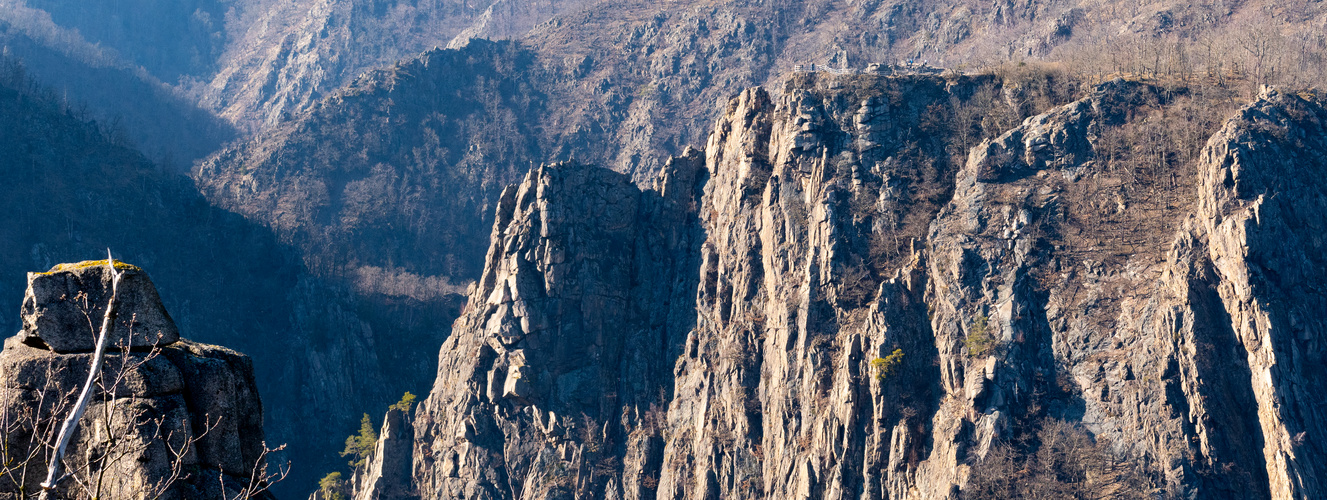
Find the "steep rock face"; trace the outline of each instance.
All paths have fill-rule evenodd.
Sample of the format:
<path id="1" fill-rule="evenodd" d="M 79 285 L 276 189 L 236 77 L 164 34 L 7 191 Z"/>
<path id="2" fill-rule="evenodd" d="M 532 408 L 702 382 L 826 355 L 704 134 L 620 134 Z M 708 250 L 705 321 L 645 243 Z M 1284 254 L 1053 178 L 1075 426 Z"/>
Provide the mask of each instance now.
<path id="1" fill-rule="evenodd" d="M 1086 486 L 1115 494 L 1195 496 L 1204 498 L 1313 498 L 1318 494 L 1316 436 L 1321 431 L 1310 388 L 1321 387 L 1319 326 L 1308 312 L 1323 307 L 1317 230 L 1322 189 L 1315 174 L 1324 165 L 1323 107 L 1312 98 L 1270 91 L 1239 111 L 1218 116 L 1221 108 L 1199 91 L 1177 91 L 1117 80 L 973 145 L 990 105 L 982 79 L 886 78 L 791 81 L 781 97 L 756 88 L 732 99 L 715 125 L 696 186 L 704 188 L 694 212 L 693 260 L 639 259 L 641 247 L 622 247 L 649 227 L 642 203 L 627 195 L 618 204 L 637 217 L 587 217 L 565 232 L 557 214 L 600 213 L 586 182 L 566 182 L 566 165 L 534 172 L 520 188 L 504 193 L 484 276 L 440 356 L 439 380 L 417 419 L 415 478 L 426 495 L 513 498 L 577 495 L 609 498 L 956 498 L 990 490 L 991 463 L 1053 445 L 1026 437 L 1065 421 L 1088 432 L 1105 451 L 1102 473 L 1084 479 Z M 654 316 L 670 318 L 653 335 L 655 351 L 626 349 L 605 361 L 601 318 L 612 319 L 630 347 L 639 327 L 619 315 L 636 297 L 663 297 L 644 279 L 625 287 L 626 267 L 664 266 L 641 275 L 685 274 L 667 287 L 671 300 L 652 300 Z M 592 398 L 577 393 L 580 370 L 600 375 L 634 356 L 667 357 L 673 371 L 621 370 L 622 381 L 641 376 L 647 383 L 625 386 L 616 380 Z M 605 303 L 570 295 L 580 312 L 548 314 L 549 291 L 571 282 Z M 644 406 L 641 388 L 671 388 L 666 415 Z"/>
<path id="2" fill-rule="evenodd" d="M 1208 257 L 1219 281 L 1215 287 L 1229 323 L 1221 325 L 1236 343 L 1235 354 L 1246 356 L 1251 394 L 1256 402 L 1256 426 L 1249 430 L 1262 438 L 1261 452 L 1273 498 L 1310 498 L 1324 495 L 1322 448 L 1324 417 L 1314 401 L 1324 382 L 1322 328 L 1314 313 L 1324 310 L 1324 282 L 1327 278 L 1322 246 L 1324 187 L 1319 180 L 1327 166 L 1327 113 L 1318 100 L 1272 90 L 1266 92 L 1227 124 L 1203 152 L 1205 168 L 1200 174 L 1202 194 L 1198 204 L 1198 231 L 1206 236 Z"/>
<path id="3" fill-rule="evenodd" d="M 821 209 L 810 216 L 798 190 L 815 200 L 836 199 L 844 211 L 850 203 L 919 205 L 937 211 L 946 176 L 938 162 L 921 162 L 920 150 L 943 156 L 951 133 L 934 125 L 922 126 L 928 109 L 946 108 L 999 86 L 992 78 L 962 79 L 949 86 L 941 79 L 909 78 L 888 81 L 888 90 L 868 98 L 877 79 L 849 79 L 824 84 L 850 87 L 829 97 L 801 91 L 780 101 L 778 133 L 771 139 L 773 105 L 765 92 L 751 92 L 732 104 L 712 140 L 707 169 L 699 172 L 700 153 L 674 159 L 644 203 L 622 194 L 612 217 L 581 215 L 581 211 L 599 210 L 594 186 L 562 166 L 543 170 L 502 196 L 484 276 L 470 295 L 470 306 L 440 354 L 439 380 L 416 420 L 419 431 L 416 473 L 422 495 L 480 494 L 501 497 L 576 493 L 629 498 L 652 497 L 659 488 L 686 488 L 663 474 L 680 472 L 662 462 L 667 437 L 662 405 L 673 384 L 705 384 L 716 371 L 741 382 L 743 389 L 722 395 L 724 408 L 750 410 L 758 423 L 760 405 L 751 394 L 759 379 L 756 337 L 719 341 L 718 328 L 737 336 L 747 324 L 754 278 L 765 272 L 759 248 L 779 248 L 781 243 L 760 238 L 806 239 L 795 226 L 776 233 L 746 232 L 765 215 L 744 205 L 762 200 L 768 183 L 788 191 L 785 201 L 800 226 L 835 209 Z M 869 256 L 871 227 L 888 224 L 904 234 L 922 236 L 926 217 L 875 218 L 856 221 L 853 245 Z M 868 150 L 874 169 L 890 172 L 897 199 L 864 192 L 882 182 L 838 157 L 843 144 Z M 881 261 L 911 262 L 912 243 L 905 237 L 875 242 Z M 605 372 L 619 375 L 599 383 L 608 398 L 568 399 L 581 377 L 602 377 Z M 573 303 L 592 312 L 569 315 L 561 283 L 601 288 L 592 304 L 575 294 Z M 777 144 L 781 172 L 796 180 L 783 183 L 770 177 L 770 144 Z M 854 305 L 864 301 L 865 290 L 835 283 Z M 873 272 L 860 254 L 848 264 L 858 273 Z M 784 248 L 778 266 L 804 269 L 804 261 L 793 266 Z M 596 262 L 597 273 L 583 277 L 582 260 Z M 600 339 L 605 324 L 613 324 L 619 338 Z M 748 284 L 726 282 L 734 274 L 753 278 Z M 702 418 L 712 405 L 690 401 Z M 704 208 L 694 186 L 706 185 Z M 708 429 L 697 429 L 698 440 L 711 440 Z M 896 127 L 882 126 L 888 113 L 898 122 Z M 714 153 L 724 141 L 732 141 L 727 153 Z M 795 286 L 780 286 L 780 293 L 796 294 Z M 848 120 L 846 131 L 834 123 L 835 118 Z M 710 310 L 697 315 L 697 300 Z M 816 165 L 830 155 L 837 163 Z M 635 189 L 619 184 L 615 189 L 635 193 Z M 603 171 L 595 175 L 626 181 Z M 579 236 L 563 244 L 564 233 Z M 702 227 L 711 234 L 704 244 Z M 823 144 L 835 144 L 831 155 Z"/>
<path id="4" fill-rule="evenodd" d="M 409 413 L 398 408 L 391 408 L 385 415 L 376 446 L 363 469 L 358 470 L 354 482 L 352 499 L 357 500 L 405 500 L 420 499 L 413 486 L 412 473 L 412 461 L 414 445 L 414 430 Z"/>
<path id="5" fill-rule="evenodd" d="M 916 481 L 923 492 L 936 496 L 952 485 L 966 483 L 967 468 L 985 456 L 992 441 L 1006 440 L 1045 417 L 1080 422 L 1101 440 L 1112 442 L 1118 455 L 1153 468 L 1173 495 L 1195 489 L 1215 498 L 1234 494 L 1197 478 L 1205 460 L 1188 447 L 1195 431 L 1184 412 L 1215 397 L 1228 427 L 1242 426 L 1238 405 L 1247 385 L 1224 371 L 1241 363 L 1227 359 L 1207 359 L 1202 367 L 1192 366 L 1182 342 L 1221 342 L 1207 331 L 1219 315 L 1202 288 L 1209 277 L 1193 253 L 1194 237 L 1183 232 L 1192 224 L 1199 164 L 1180 162 L 1148 167 L 1109 157 L 1108 138 L 1136 125 L 1137 117 L 1151 116 L 1160 121 L 1174 105 L 1159 89 L 1117 81 L 1098 87 L 1091 96 L 1038 117 L 974 149 L 957 180 L 954 200 L 940 213 L 931 230 L 928 300 L 945 397 L 932 421 L 935 442 L 951 443 L 916 467 Z M 1207 377 L 1215 394 L 1196 394 L 1192 382 Z M 1222 461 L 1237 459 L 1243 444 L 1228 443 Z M 1257 470 L 1253 482 L 1230 482 L 1232 488 L 1258 487 Z"/>
<path id="6" fill-rule="evenodd" d="M 1313 461 L 1313 454 L 1293 451 L 1317 426 L 1309 413 L 1290 425 L 1271 395 L 1285 392 L 1255 374 L 1271 372 L 1272 347 L 1242 355 L 1232 333 L 1257 323 L 1241 317 L 1235 290 L 1248 289 L 1212 263 L 1246 260 L 1219 253 L 1234 246 L 1202 229 L 1202 221 L 1226 221 L 1226 215 L 1202 210 L 1214 199 L 1234 198 L 1205 179 L 1222 176 L 1219 165 L 1241 162 L 1220 157 L 1222 142 L 1244 142 L 1278 166 L 1276 151 L 1312 135 L 1322 108 L 1293 99 L 1261 100 L 1231 120 L 1229 128 L 1274 131 L 1257 138 L 1219 132 L 1201 158 L 1148 167 L 1111 157 L 1110 138 L 1140 126 L 1138 116 L 1160 120 L 1183 105 L 1183 99 L 1150 87 L 1116 81 L 1099 87 L 1087 98 L 1025 121 L 1020 127 L 978 146 L 955 176 L 953 199 L 933 217 L 925 243 L 880 286 L 865 311 L 848 302 L 833 281 L 852 277 L 850 267 L 834 269 L 835 256 L 852 251 L 851 225 L 834 220 L 832 196 L 806 208 L 810 225 L 803 231 L 805 267 L 780 263 L 785 252 L 796 256 L 797 239 L 781 236 L 775 182 L 769 180 L 762 223 L 718 234 L 760 234 L 763 270 L 751 273 L 751 252 L 738 245 L 715 286 L 699 288 L 702 316 L 709 289 L 719 290 L 716 315 L 762 304 L 760 292 L 728 298 L 723 289 L 778 291 L 790 281 L 802 296 L 765 303 L 765 311 L 732 316 L 769 322 L 760 363 L 760 433 L 754 432 L 753 411 L 706 402 L 711 394 L 738 393 L 743 384 L 707 380 L 728 371 L 720 367 L 701 370 L 691 385 L 680 379 L 669 421 L 710 423 L 677 428 L 664 463 L 702 463 L 700 468 L 678 467 L 674 481 L 666 470 L 661 495 L 700 498 L 743 484 L 741 446 L 713 446 L 720 437 L 755 435 L 747 460 L 764 455 L 763 474 L 752 474 L 765 493 L 786 498 L 854 495 L 933 498 L 954 495 L 994 443 L 1009 440 L 1050 418 L 1079 422 L 1123 457 L 1149 469 L 1165 492 L 1213 497 L 1312 497 L 1313 481 L 1293 472 Z M 781 177 L 780 132 L 778 121 L 728 138 L 724 121 L 712 136 L 708 154 L 716 183 L 730 174 L 732 188 L 713 188 L 713 207 L 732 206 L 765 158 L 774 158 L 771 179 Z M 1313 369 L 1284 368 L 1285 387 L 1316 383 Z M 902 368 L 885 373 L 875 364 L 896 348 L 904 353 Z M 1309 254 L 1308 243 L 1281 237 L 1277 253 Z M 1305 142 L 1302 164 L 1318 157 L 1319 145 Z M 757 116 L 762 106 L 739 107 L 728 116 Z M 766 129 L 771 147 L 764 159 L 747 141 L 763 144 Z M 891 389 L 904 387 L 910 398 L 886 397 Z M 903 204 L 894 210 L 914 213 L 927 207 Z M 805 337 L 820 334 L 822 354 Z M 827 142 L 823 133 L 794 142 Z M 741 335 L 715 334 L 717 345 Z M 823 178 L 821 190 L 833 191 L 833 178 Z M 1281 123 L 1260 120 L 1261 112 L 1281 118 Z M 825 364 L 798 373 L 797 367 L 820 361 Z M 922 366 L 909 365 L 911 354 L 921 354 Z"/>
<path id="7" fill-rule="evenodd" d="M 675 173 L 661 178 L 654 189 L 642 192 L 620 173 L 571 163 L 534 169 L 520 186 L 506 189 L 501 199 L 484 276 L 472 290 L 468 307 L 442 350 L 436 387 L 418 411 L 415 475 L 424 498 L 539 498 L 589 492 L 600 495 L 617 494 L 617 461 L 625 443 L 658 440 L 638 422 L 653 402 L 657 414 L 671 363 L 658 353 L 677 351 L 669 342 L 694 319 L 684 314 L 694 289 L 694 274 L 683 272 L 694 258 L 696 180 L 702 157 L 695 152 L 674 161 Z M 625 437 L 623 427 L 641 432 Z"/>
<path id="8" fill-rule="evenodd" d="M 936 347 L 926 323 L 927 256 L 920 240 L 950 194 L 955 169 L 947 152 L 975 131 L 975 123 L 938 126 L 938 116 L 958 116 L 996 83 L 979 78 L 950 80 L 907 77 L 797 81 L 776 101 L 759 89 L 745 92 L 731 102 L 707 144 L 707 168 L 712 172 L 703 209 L 707 234 L 697 301 L 698 326 L 689 336 L 690 349 L 678 362 L 676 390 L 669 412 L 669 436 L 658 493 L 663 499 L 766 495 L 781 498 L 883 496 L 913 487 L 907 469 L 926 453 L 926 440 L 913 434 L 937 408 Z M 896 366 L 886 367 L 885 358 L 901 349 Z"/>
<path id="9" fill-rule="evenodd" d="M 270 493 L 257 493 L 266 455 L 262 407 L 255 382 L 252 363 L 246 355 L 221 347 L 157 335 L 141 348 L 120 350 L 131 345 L 122 342 L 110 348 L 88 409 L 78 426 L 66 455 L 66 470 L 73 476 L 60 482 L 59 493 L 68 498 L 196 498 L 240 495 L 243 490 L 269 499 Z M 7 470 L 0 488 L 9 493 L 35 493 L 45 476 L 54 434 L 73 407 L 93 361 L 93 347 L 47 350 L 46 344 L 30 345 L 32 339 L 95 337 L 94 322 L 72 323 L 38 321 L 18 336 L 8 339 L 0 356 L 0 418 L 5 428 L 4 462 Z M 47 280 L 78 284 L 59 297 L 29 289 L 30 297 L 37 297 L 37 309 L 82 306 L 99 319 L 102 310 L 91 301 L 108 299 L 110 280 L 104 262 L 84 262 L 29 275 L 35 289 Z M 115 317 L 115 324 L 129 327 L 139 312 L 164 311 L 150 281 L 139 269 L 126 265 L 125 300 Z"/>
<path id="10" fill-rule="evenodd" d="M 1313 412 L 1281 409 L 1302 407 L 1295 388 L 1321 384 L 1317 370 L 1276 360 L 1313 355 L 1312 334 L 1274 334 L 1270 317 L 1299 318 L 1296 307 L 1313 307 L 1322 299 L 1311 292 L 1295 299 L 1281 298 L 1282 308 L 1252 305 L 1286 292 L 1285 282 L 1250 283 L 1248 275 L 1276 275 L 1283 269 L 1309 283 L 1315 281 L 1312 242 L 1296 237 L 1313 226 L 1283 215 L 1256 217 L 1262 196 L 1273 190 L 1288 200 L 1271 212 L 1293 206 L 1296 214 L 1318 210 L 1317 186 L 1271 187 L 1266 179 L 1291 179 L 1286 167 L 1321 169 L 1322 144 L 1312 142 L 1323 112 L 1320 106 L 1272 91 L 1232 117 L 1192 164 L 1170 169 L 1122 169 L 1102 156 L 1101 137 L 1128 125 L 1123 116 L 1166 103 L 1153 89 L 1107 86 L 1090 98 L 1035 119 L 974 151 L 958 182 L 958 195 L 932 227 L 932 320 L 950 415 L 938 414 L 933 423 L 938 432 L 954 420 L 976 428 L 973 445 L 1006 436 L 1027 424 L 1026 409 L 1044 405 L 1053 417 L 1080 421 L 1123 456 L 1155 468 L 1168 492 L 1215 498 L 1312 498 L 1318 485 L 1302 471 L 1316 468 L 1314 453 L 1302 444 L 1320 426 Z M 954 474 L 947 482 L 962 483 L 962 454 L 934 457 L 919 467 L 919 476 Z M 1000 344 L 988 356 L 974 356 L 971 340 L 978 323 Z M 1238 190 L 1233 179 L 1247 170 L 1258 194 Z M 961 427 L 951 426 L 936 441 L 960 441 Z M 1274 243 L 1246 235 L 1265 231 L 1277 233 Z M 1260 255 L 1304 255 L 1285 261 Z M 1305 153 L 1288 154 L 1292 144 Z"/>

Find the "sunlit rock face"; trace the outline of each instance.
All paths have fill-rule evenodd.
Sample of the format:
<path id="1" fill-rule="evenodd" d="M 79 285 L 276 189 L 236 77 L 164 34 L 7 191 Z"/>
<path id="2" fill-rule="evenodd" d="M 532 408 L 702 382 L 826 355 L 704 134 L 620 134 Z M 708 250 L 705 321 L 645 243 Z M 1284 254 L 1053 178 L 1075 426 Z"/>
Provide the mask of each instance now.
<path id="1" fill-rule="evenodd" d="M 1318 495 L 1317 415 L 1310 389 L 1321 386 L 1319 323 L 1324 276 L 1319 239 L 1327 149 L 1322 128 L 1327 112 L 1311 98 L 1269 90 L 1241 108 L 1203 119 L 1201 98 L 1121 79 L 1093 87 L 1080 98 L 991 129 L 1000 102 L 981 98 L 1005 83 L 979 77 L 847 77 L 794 78 L 777 97 L 757 87 L 730 100 L 702 152 L 673 160 L 652 189 L 638 189 L 611 173 L 568 163 L 543 167 L 503 193 L 482 278 L 440 356 L 438 382 L 416 416 L 415 483 L 424 497 L 779 498 L 986 498 L 1029 487 L 1064 495 L 1085 487 L 1138 496 L 1173 495 L 1213 498 L 1309 498 Z M 1104 463 L 1073 485 L 1038 475 L 995 474 L 1012 458 L 1034 455 L 1044 464 Z"/>

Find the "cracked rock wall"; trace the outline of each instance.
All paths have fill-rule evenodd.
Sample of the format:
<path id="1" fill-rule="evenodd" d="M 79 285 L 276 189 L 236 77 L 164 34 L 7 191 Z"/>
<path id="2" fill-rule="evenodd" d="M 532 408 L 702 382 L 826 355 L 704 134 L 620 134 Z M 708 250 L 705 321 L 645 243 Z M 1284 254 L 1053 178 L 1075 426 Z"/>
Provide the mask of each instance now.
<path id="1" fill-rule="evenodd" d="M 1326 110 L 1312 97 L 1267 90 L 1229 117 L 1211 117 L 1196 94 L 1116 79 L 999 132 L 980 116 L 1028 89 L 986 77 L 848 77 L 791 79 L 779 95 L 752 88 L 731 99 L 702 152 L 674 159 L 652 189 L 640 190 L 616 173 L 570 164 L 542 167 L 502 195 L 483 279 L 470 292 L 470 305 L 440 353 L 439 380 L 416 418 L 415 481 L 427 498 L 958 498 L 994 447 L 1017 441 L 1049 419 L 1067 421 L 1092 435 L 1117 462 L 1144 472 L 1146 495 L 1210 498 L 1316 498 L 1319 493 L 1321 420 L 1312 394 L 1322 383 L 1321 322 L 1311 313 L 1324 310 L 1321 239 Z M 1110 473 L 1090 478 L 1092 486 L 1118 496 L 1129 494 L 1122 475 Z M 1182 144 L 1162 149 L 1158 137 Z"/>

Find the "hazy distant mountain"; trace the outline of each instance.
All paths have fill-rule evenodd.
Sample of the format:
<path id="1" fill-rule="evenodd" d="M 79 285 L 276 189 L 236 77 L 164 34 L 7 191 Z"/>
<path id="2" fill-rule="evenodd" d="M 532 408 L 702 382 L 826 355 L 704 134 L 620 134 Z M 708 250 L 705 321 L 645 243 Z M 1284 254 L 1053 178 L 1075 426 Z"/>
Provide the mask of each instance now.
<path id="1" fill-rule="evenodd" d="M 1013 59 L 1074 60 L 1085 68 L 1102 69 L 1119 59 L 1182 58 L 1170 53 L 1180 40 L 1202 40 L 1205 49 L 1186 55 L 1200 60 L 1214 52 L 1243 57 L 1245 34 L 1275 34 L 1279 43 L 1305 52 L 1322 51 L 1327 20 L 1313 2 L 1220 4 L 1162 1 L 1137 3 L 1064 1 L 987 3 L 967 0 L 834 2 L 822 0 L 792 0 L 776 2 L 647 2 L 631 0 L 500 1 L 234 0 L 191 0 L 164 4 L 143 0 L 91 4 L 62 0 L 4 0 L 0 15 L 27 31 L 65 31 L 105 53 L 183 91 L 201 105 L 248 132 L 268 127 L 302 111 L 370 69 L 387 66 L 437 47 L 458 47 L 473 38 L 521 40 L 552 63 L 562 59 L 594 75 L 584 85 L 598 93 L 643 94 L 635 113 L 693 122 L 706 106 L 692 107 L 693 99 L 709 103 L 744 85 L 775 83 L 771 78 L 804 63 L 846 68 L 911 60 L 948 68 L 975 67 Z M 685 135 L 660 130 L 636 117 L 630 132 L 612 137 L 627 147 L 610 163 L 621 169 L 655 168 L 659 152 L 699 140 L 702 128 L 689 123 Z M 567 96 L 571 102 L 585 102 L 586 93 Z"/>
<path id="2" fill-rule="evenodd" d="M 44 25 L 53 31 L 21 29 L 0 15 L 0 54 L 7 61 L 19 61 L 28 76 L 57 95 L 68 106 L 84 110 L 103 124 L 116 130 L 156 162 L 165 164 L 177 172 L 187 171 L 192 161 L 205 156 L 237 135 L 234 127 L 198 105 L 178 89 L 165 84 L 144 71 L 125 62 L 114 53 L 85 42 L 73 32 Z"/>

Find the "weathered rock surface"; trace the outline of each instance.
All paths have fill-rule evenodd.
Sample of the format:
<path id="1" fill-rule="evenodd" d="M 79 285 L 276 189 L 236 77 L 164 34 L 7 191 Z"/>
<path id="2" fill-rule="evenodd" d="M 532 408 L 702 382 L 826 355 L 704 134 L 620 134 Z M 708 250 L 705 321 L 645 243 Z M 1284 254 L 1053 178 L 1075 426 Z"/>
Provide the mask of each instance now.
<path id="1" fill-rule="evenodd" d="M 484 274 L 440 355 L 438 381 L 416 417 L 415 481 L 424 498 L 955 498 L 972 494 L 973 471 L 987 466 L 993 449 L 1023 442 L 1048 422 L 1063 421 L 1083 429 L 1110 452 L 1102 473 L 1083 479 L 1089 488 L 1119 497 L 1314 498 L 1321 496 L 1323 421 L 1312 394 L 1324 386 L 1318 311 L 1325 309 L 1322 242 L 1327 111 L 1312 98 L 1269 90 L 1227 119 L 1203 114 L 1210 103 L 1191 95 L 1117 79 L 977 144 L 967 143 L 972 110 L 994 82 L 961 78 L 842 79 L 791 83 L 778 98 L 754 88 L 731 100 L 707 143 L 702 170 L 697 154 L 672 161 L 654 190 L 638 191 L 618 175 L 569 164 L 540 168 L 502 196 Z"/>
<path id="2" fill-rule="evenodd" d="M 29 273 L 27 289 L 22 307 L 23 331 L 19 334 L 22 341 L 31 345 L 48 348 L 59 353 L 90 352 L 95 349 L 102 318 L 112 290 L 110 273 L 104 261 L 87 261 L 74 264 L 61 264 L 44 273 Z M 128 265 L 116 265 L 125 274 L 120 284 L 115 317 L 107 345 L 121 349 L 168 345 L 179 340 L 178 329 L 162 305 L 154 284 L 140 268 Z"/>
<path id="3" fill-rule="evenodd" d="M 671 162 L 672 169 L 649 190 L 640 191 L 622 173 L 574 164 L 561 164 L 534 169 L 519 186 L 508 188 L 501 198 L 484 276 L 471 292 L 471 302 L 440 357 L 439 382 L 416 416 L 415 474 L 423 498 L 542 498 L 618 489 L 620 458 L 627 444 L 653 440 L 658 454 L 658 428 L 662 406 L 671 369 L 670 357 L 659 353 L 679 351 L 671 332 L 695 319 L 672 311 L 689 311 L 695 287 L 695 249 L 700 242 L 694 217 L 703 157 L 694 151 Z"/>
<path id="4" fill-rule="evenodd" d="M 1322 444 L 1327 437 L 1327 420 L 1317 402 L 1325 382 L 1322 310 L 1327 310 L 1327 258 L 1323 251 L 1324 216 L 1327 212 L 1327 187 L 1321 180 L 1327 173 L 1327 112 L 1318 100 L 1268 89 L 1252 104 L 1241 110 L 1207 145 L 1199 174 L 1200 194 L 1194 231 L 1207 242 L 1198 251 L 1205 250 L 1214 277 L 1206 292 L 1220 298 L 1221 314 L 1211 319 L 1239 367 L 1248 367 L 1231 373 L 1211 373 L 1212 378 L 1228 376 L 1257 406 L 1236 408 L 1245 418 L 1246 434 L 1237 434 L 1223 425 L 1222 414 L 1205 415 L 1196 410 L 1192 418 L 1220 440 L 1199 436 L 1200 453 L 1226 453 L 1242 457 L 1256 479 L 1265 472 L 1272 498 L 1313 498 L 1327 495 L 1327 464 L 1324 460 Z M 1220 398 L 1219 388 L 1211 388 L 1207 399 Z"/>
<path id="5" fill-rule="evenodd" d="M 416 500 L 420 498 L 414 490 L 412 478 L 412 467 L 414 443 L 414 431 L 409 412 L 396 408 L 391 408 L 385 416 L 383 425 L 378 434 L 379 440 L 365 467 L 357 471 L 354 481 L 354 489 L 353 500 Z"/>
<path id="6" fill-rule="evenodd" d="M 59 484 L 60 498 L 208 498 L 231 497 L 252 486 L 251 477 L 263 467 L 265 450 L 262 407 L 253 378 L 253 367 L 247 356 L 225 348 L 182 340 L 176 335 L 168 342 L 160 335 L 129 350 L 109 349 L 88 409 L 80 421 L 66 455 L 66 468 L 71 475 Z M 36 316 L 19 335 L 7 339 L 0 355 L 0 420 L 4 427 L 5 446 L 0 451 L 8 472 L 0 480 L 0 491 L 5 494 L 36 493 L 45 477 L 51 439 L 75 404 L 93 361 L 93 352 L 62 352 L 45 347 L 84 333 L 87 326 L 66 320 L 73 307 L 53 294 L 88 297 L 87 308 L 104 307 L 109 279 L 105 264 L 60 265 L 49 274 L 32 273 L 24 312 Z M 167 325 L 175 332 L 148 277 L 138 268 L 126 265 L 118 309 L 120 313 L 145 312 L 134 325 Z M 117 319 L 118 332 L 128 333 L 128 321 Z M 99 327 L 100 308 L 88 314 Z"/>

